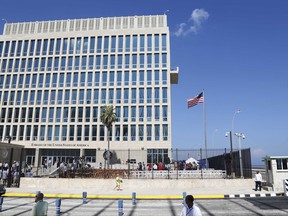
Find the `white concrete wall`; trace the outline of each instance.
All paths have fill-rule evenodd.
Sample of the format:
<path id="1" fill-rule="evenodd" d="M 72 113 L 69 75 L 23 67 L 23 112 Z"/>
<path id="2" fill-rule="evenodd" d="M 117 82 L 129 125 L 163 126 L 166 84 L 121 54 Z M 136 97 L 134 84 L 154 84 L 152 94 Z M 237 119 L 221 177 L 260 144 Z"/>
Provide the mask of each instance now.
<path id="1" fill-rule="evenodd" d="M 284 192 L 284 185 L 283 181 L 286 179 L 288 179 L 288 170 L 277 170 L 276 158 L 271 160 L 271 165 L 273 181 L 273 190 L 276 191 L 283 190 Z"/>
<path id="2" fill-rule="evenodd" d="M 220 194 L 227 193 L 230 191 L 234 193 L 240 193 L 244 194 L 250 191 L 252 193 L 255 186 L 254 179 L 183 179 L 179 180 L 157 179 L 123 179 L 123 183 L 121 186 L 124 194 L 130 194 L 133 192 L 143 195 L 163 194 L 164 195 L 180 195 L 184 192 L 195 194 L 200 194 L 204 192 L 207 194 Z M 114 195 L 116 191 L 112 189 L 115 187 L 115 179 L 82 179 L 48 178 L 21 178 L 20 190 L 29 193 L 34 193 L 39 190 L 45 193 L 61 193 L 78 194 L 86 191 L 91 194 L 110 194 Z"/>
<path id="3" fill-rule="evenodd" d="M 276 159 L 272 160 L 271 161 L 272 170 L 273 180 L 273 190 L 275 191 L 283 190 L 284 192 L 284 185 L 283 181 L 286 179 L 288 179 L 288 170 L 277 170 L 277 168 Z"/>

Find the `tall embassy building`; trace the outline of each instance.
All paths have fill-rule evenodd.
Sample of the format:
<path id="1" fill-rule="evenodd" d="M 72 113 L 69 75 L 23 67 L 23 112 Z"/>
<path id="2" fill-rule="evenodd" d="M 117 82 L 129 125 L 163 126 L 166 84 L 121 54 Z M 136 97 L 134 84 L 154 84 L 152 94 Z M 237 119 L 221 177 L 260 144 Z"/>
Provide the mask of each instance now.
<path id="1" fill-rule="evenodd" d="M 131 154 L 131 158 L 135 158 L 137 162 L 162 162 L 170 156 L 171 142 L 171 84 L 178 84 L 178 69 L 172 70 L 170 64 L 170 48 L 169 31 L 166 14 L 154 16 L 140 16 L 44 21 L 17 23 L 6 23 L 0 40 L 0 136 L 2 141 L 12 138 L 11 143 L 24 145 L 26 161 L 35 164 L 47 158 L 51 158 L 54 162 L 58 159 L 62 161 L 72 157 L 85 156 L 87 160 L 93 163 L 103 162 L 103 152 L 107 147 L 107 130 L 100 120 L 101 108 L 105 105 L 114 105 L 117 119 L 112 128 L 110 145 L 112 151 L 131 150 L 137 150 L 141 153 Z M 126 160 L 121 154 L 117 154 L 122 162 Z"/>

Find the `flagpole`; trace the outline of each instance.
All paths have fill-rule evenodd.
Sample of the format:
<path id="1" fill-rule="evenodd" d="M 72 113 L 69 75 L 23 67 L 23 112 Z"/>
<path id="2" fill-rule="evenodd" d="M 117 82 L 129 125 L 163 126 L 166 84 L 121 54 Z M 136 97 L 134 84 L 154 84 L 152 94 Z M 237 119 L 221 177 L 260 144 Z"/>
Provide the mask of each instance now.
<path id="1" fill-rule="evenodd" d="M 205 152 L 205 156 L 206 168 L 209 168 L 208 160 L 207 149 L 207 143 L 206 128 L 206 102 L 205 102 L 206 100 L 204 90 L 203 88 L 203 99 L 204 97 L 203 106 L 203 111 L 204 127 L 204 138 Z"/>

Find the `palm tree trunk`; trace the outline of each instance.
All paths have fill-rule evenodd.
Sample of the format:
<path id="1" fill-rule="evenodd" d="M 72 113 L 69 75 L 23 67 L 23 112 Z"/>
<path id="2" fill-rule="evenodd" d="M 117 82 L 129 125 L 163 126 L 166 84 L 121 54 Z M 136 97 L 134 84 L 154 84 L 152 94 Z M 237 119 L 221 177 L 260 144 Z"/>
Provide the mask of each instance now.
<path id="1" fill-rule="evenodd" d="M 110 128 L 107 128 L 108 130 L 107 138 L 108 142 L 108 155 L 109 153 L 108 160 L 108 169 L 110 169 Z"/>

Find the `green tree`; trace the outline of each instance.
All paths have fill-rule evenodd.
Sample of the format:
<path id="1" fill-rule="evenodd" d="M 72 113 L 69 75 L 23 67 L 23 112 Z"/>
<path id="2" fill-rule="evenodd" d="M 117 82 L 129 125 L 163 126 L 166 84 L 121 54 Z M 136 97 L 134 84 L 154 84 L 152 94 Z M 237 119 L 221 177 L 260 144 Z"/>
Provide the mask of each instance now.
<path id="1" fill-rule="evenodd" d="M 107 129 L 107 133 L 108 147 L 108 151 L 110 154 L 110 133 L 112 124 L 115 122 L 117 117 L 115 111 L 114 113 L 114 109 L 112 105 L 105 105 L 103 108 L 102 106 L 100 118 L 102 123 L 104 124 Z M 110 165 L 110 156 L 109 154 L 108 161 L 108 168 Z"/>

